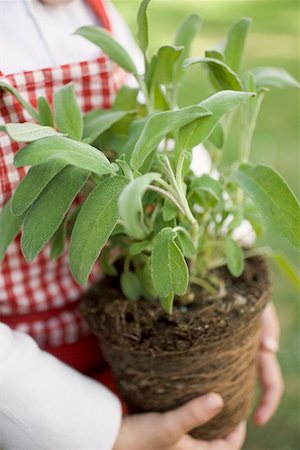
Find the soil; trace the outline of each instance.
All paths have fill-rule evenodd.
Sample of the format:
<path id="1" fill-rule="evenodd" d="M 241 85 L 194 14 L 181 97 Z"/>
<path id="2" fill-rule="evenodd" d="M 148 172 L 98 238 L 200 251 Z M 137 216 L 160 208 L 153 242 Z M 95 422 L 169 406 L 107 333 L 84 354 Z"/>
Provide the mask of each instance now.
<path id="1" fill-rule="evenodd" d="M 141 300 L 133 303 L 125 300 L 116 284 L 115 279 L 107 279 L 91 290 L 86 296 L 82 304 L 82 310 L 94 332 L 99 338 L 103 352 L 112 369 L 118 385 L 127 404 L 130 412 L 165 411 L 182 404 L 192 398 L 210 391 L 220 392 L 225 402 L 224 410 L 208 424 L 193 431 L 194 436 L 208 439 L 225 436 L 247 415 L 252 399 L 256 373 L 256 359 L 260 327 L 260 316 L 270 296 L 270 286 L 267 267 L 263 259 L 257 257 L 247 260 L 244 272 L 240 278 L 233 279 L 224 267 L 214 272 L 224 280 L 226 293 L 222 298 L 213 297 L 201 288 L 195 285 L 191 286 L 188 296 L 195 299 L 192 303 L 183 305 L 176 299 L 172 316 L 164 313 L 158 301 Z"/>

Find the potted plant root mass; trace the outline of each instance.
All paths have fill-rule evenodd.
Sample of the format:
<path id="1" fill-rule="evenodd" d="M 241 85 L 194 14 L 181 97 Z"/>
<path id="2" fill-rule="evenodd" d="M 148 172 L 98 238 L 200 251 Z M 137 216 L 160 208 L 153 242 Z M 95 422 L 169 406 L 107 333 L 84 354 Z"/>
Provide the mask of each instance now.
<path id="1" fill-rule="evenodd" d="M 200 26 L 200 18 L 196 15 L 188 16 L 179 27 L 173 45 L 163 45 L 150 59 L 148 49 L 147 1 L 143 0 L 138 12 L 138 41 L 144 56 L 145 73 L 141 73 L 126 50 L 100 27 L 82 27 L 76 33 L 100 47 L 112 60 L 135 78 L 137 84 L 121 87 L 110 110 L 96 109 L 82 117 L 73 87 L 68 84 L 55 93 L 53 109 L 43 98 L 37 110 L 6 84 L 0 85 L 17 97 L 34 120 L 27 123 L 2 125 L 0 129 L 14 140 L 27 143 L 15 154 L 15 167 L 32 166 L 4 208 L 0 218 L 1 257 L 18 232 L 22 229 L 22 252 L 30 262 L 50 240 L 53 258 L 68 250 L 71 273 L 79 283 L 86 284 L 96 260 L 100 259 L 103 278 L 84 298 L 82 310 L 99 341 L 130 412 L 165 411 L 199 395 L 213 391 L 221 394 L 225 404 L 223 411 L 206 425 L 192 431 L 193 436 L 209 439 L 225 436 L 248 414 L 254 390 L 261 315 L 272 294 L 265 256 L 274 258 L 289 271 L 293 270 L 286 260 L 268 247 L 256 244 L 253 235 L 260 239 L 265 224 L 300 249 L 300 211 L 298 202 L 283 178 L 270 166 L 250 163 L 252 137 L 263 98 L 271 87 L 299 88 L 298 82 L 282 69 L 265 67 L 240 71 L 250 19 L 245 18 L 232 25 L 219 50 L 207 50 L 204 56 L 190 57 L 190 48 Z M 193 70 L 206 71 L 211 83 L 211 92 L 201 102 L 182 107 L 178 101 L 179 94 L 185 85 L 185 74 L 192 66 L 198 66 Z M 234 164 L 221 164 L 226 138 L 232 134 L 239 137 Z M 204 174 L 203 161 L 209 154 L 211 164 Z"/>

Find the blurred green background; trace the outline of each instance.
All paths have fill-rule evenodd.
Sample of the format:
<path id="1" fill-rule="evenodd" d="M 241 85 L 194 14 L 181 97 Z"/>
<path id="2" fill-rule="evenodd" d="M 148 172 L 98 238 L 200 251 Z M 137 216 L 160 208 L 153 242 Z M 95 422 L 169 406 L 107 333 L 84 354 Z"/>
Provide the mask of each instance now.
<path id="1" fill-rule="evenodd" d="M 244 68 L 256 66 L 271 66 L 284 67 L 299 80 L 300 76 L 299 70 L 300 6 L 299 1 L 247 0 L 211 0 L 207 1 L 197 0 L 152 0 L 148 12 L 150 27 L 150 53 L 154 52 L 160 45 L 172 43 L 177 24 L 189 13 L 196 12 L 203 18 L 202 28 L 193 48 L 194 55 L 203 55 L 204 49 L 213 48 L 226 32 L 231 22 L 241 17 L 248 16 L 252 17 L 253 23 L 247 46 L 247 55 Z M 244 450 L 300 450 L 300 372 L 299 293 L 278 269 L 272 265 L 274 300 L 277 307 L 282 327 L 281 349 L 279 355 L 284 375 L 286 387 L 284 397 L 277 414 L 266 427 L 260 430 L 249 424 L 248 436 Z M 296 194 L 300 198 L 299 130 L 300 120 L 300 94 L 294 89 L 274 90 L 267 95 L 262 108 L 253 144 L 252 161 L 258 160 L 271 165 L 278 169 L 288 182 Z M 202 99 L 214 93 L 203 70 L 196 66 L 190 69 L 180 100 L 182 104 Z M 136 30 L 135 19 L 139 0 L 113 0 L 135 35 Z M 270 238 L 277 248 L 286 250 L 299 269 L 300 259 L 286 243 L 269 234 Z M 226 146 L 224 153 L 224 163 L 234 158 L 236 150 L 234 135 Z"/>

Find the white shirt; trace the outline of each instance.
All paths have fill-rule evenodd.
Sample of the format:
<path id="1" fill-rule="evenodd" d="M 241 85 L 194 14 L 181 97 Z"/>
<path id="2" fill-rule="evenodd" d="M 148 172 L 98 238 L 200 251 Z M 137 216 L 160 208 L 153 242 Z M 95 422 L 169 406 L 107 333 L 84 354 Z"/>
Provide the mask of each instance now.
<path id="1" fill-rule="evenodd" d="M 90 60 L 99 56 L 99 48 L 81 37 L 73 34 L 75 30 L 84 25 L 101 25 L 91 9 L 83 0 L 74 0 L 70 3 L 64 5 L 50 6 L 44 5 L 38 0 L 0 0 L 0 70 L 4 75 L 19 72 L 25 70 L 32 70 L 85 60 Z M 115 38 L 120 41 L 130 53 L 138 66 L 142 68 L 142 58 L 127 26 L 111 3 L 105 3 L 112 26 L 112 32 Z"/>
<path id="2" fill-rule="evenodd" d="M 42 449 L 61 450 L 111 450 L 117 437 L 121 420 L 121 409 L 119 400 L 102 385 L 82 375 L 64 364 L 49 354 L 40 350 L 32 339 L 23 333 L 12 331 L 5 325 L 0 323 L 0 450 L 38 450 Z M 81 25 L 96 24 L 98 20 L 83 0 L 75 0 L 69 4 L 52 7 L 43 5 L 36 0 L 0 0 L 0 71 L 6 74 L 92 59 L 99 56 L 99 49 L 79 36 L 71 35 Z M 141 58 L 127 27 L 112 5 L 107 6 L 114 34 L 128 50 L 141 67 Z"/>

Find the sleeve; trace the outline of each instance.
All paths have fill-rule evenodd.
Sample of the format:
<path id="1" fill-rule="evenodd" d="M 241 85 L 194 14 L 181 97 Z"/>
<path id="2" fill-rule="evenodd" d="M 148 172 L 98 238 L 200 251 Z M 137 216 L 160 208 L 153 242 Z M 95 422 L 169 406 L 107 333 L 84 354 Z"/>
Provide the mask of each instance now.
<path id="1" fill-rule="evenodd" d="M 58 450 L 111 450 L 117 437 L 121 420 L 121 408 L 119 400 L 102 385 L 82 375 L 59 361 L 50 354 L 40 350 L 32 338 L 21 332 L 13 331 L 7 326 L 0 322 L 0 448 L 4 450 L 28 449 L 33 450 L 47 449 Z"/>

